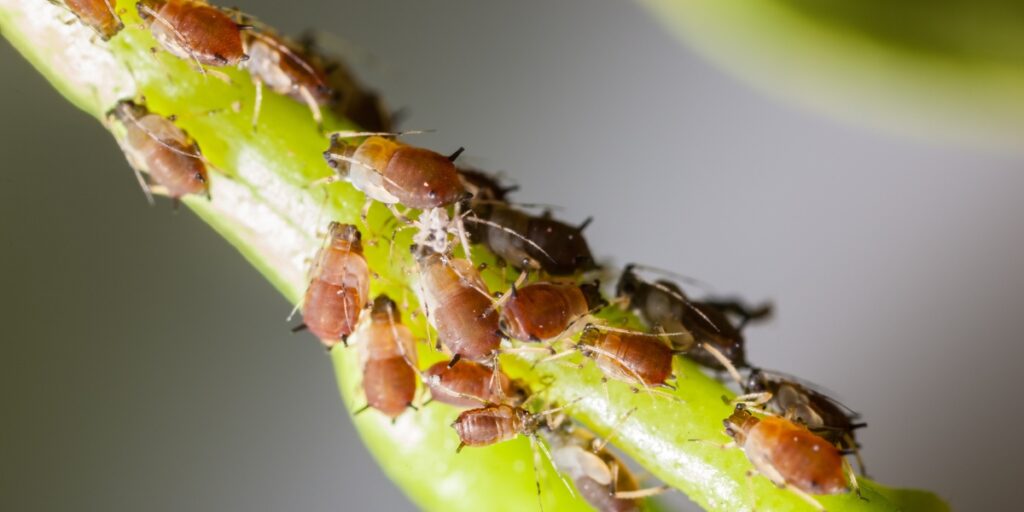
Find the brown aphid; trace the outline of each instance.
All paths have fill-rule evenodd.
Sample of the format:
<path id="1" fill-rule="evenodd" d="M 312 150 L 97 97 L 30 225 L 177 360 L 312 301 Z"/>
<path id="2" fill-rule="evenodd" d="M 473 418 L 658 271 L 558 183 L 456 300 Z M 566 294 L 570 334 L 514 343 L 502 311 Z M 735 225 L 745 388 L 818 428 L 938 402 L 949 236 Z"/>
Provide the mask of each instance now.
<path id="1" fill-rule="evenodd" d="M 264 85 L 272 91 L 306 104 L 309 108 L 318 126 L 322 124 L 321 106 L 329 105 L 334 99 L 335 94 L 332 88 L 328 85 L 326 73 L 321 67 L 316 59 L 306 54 L 300 46 L 266 29 L 261 28 L 247 33 L 244 39 L 249 58 L 245 66 L 256 85 L 256 98 L 253 117 L 253 125 L 258 119 Z"/>
<path id="2" fill-rule="evenodd" d="M 166 195 L 175 200 L 189 194 L 208 194 L 207 167 L 196 143 L 169 119 L 149 112 L 146 107 L 128 100 L 122 100 L 107 115 L 108 120 L 119 122 L 124 128 L 124 137 L 118 141 L 135 173 L 140 185 L 150 201 L 153 192 Z M 142 173 L 148 174 L 150 183 L 143 177 Z"/>
<path id="3" fill-rule="evenodd" d="M 757 418 L 742 406 L 738 406 L 735 412 L 723 422 L 727 433 L 745 453 L 757 471 L 781 488 L 787 488 L 820 510 L 825 510 L 811 495 L 826 495 L 843 494 L 853 490 L 859 493 L 855 478 L 842 454 L 832 443 L 810 431 L 805 427 L 783 418 L 771 416 L 763 418 Z"/>
<path id="4" fill-rule="evenodd" d="M 491 362 L 495 356 L 502 339 L 499 327 L 499 316 L 495 309 L 485 283 L 472 263 L 464 259 L 447 259 L 442 255 L 427 251 L 418 251 L 416 255 L 419 273 L 419 290 L 423 304 L 431 321 L 437 332 L 439 340 L 456 358 L 463 358 L 482 363 Z"/>
<path id="5" fill-rule="evenodd" d="M 390 205 L 397 204 L 416 209 L 429 209 L 450 205 L 464 198 L 467 194 L 452 161 L 461 153 L 461 149 L 448 157 L 427 149 L 409 145 L 383 136 L 373 135 L 356 144 L 338 134 L 332 134 L 330 148 L 324 152 L 324 159 L 339 175 L 375 201 Z"/>
<path id="6" fill-rule="evenodd" d="M 414 400 L 418 381 L 416 369 L 418 359 L 415 340 L 410 330 L 401 321 L 401 316 L 396 304 L 385 295 L 380 295 L 374 301 L 368 317 L 352 335 L 352 341 L 359 346 L 363 372 L 362 384 L 367 402 L 367 407 L 371 407 L 392 418 L 399 416 Z"/>
<path id="7" fill-rule="evenodd" d="M 423 372 L 424 382 L 430 391 L 433 400 L 459 407 L 478 407 L 482 404 L 489 403 L 519 404 L 525 399 L 526 391 L 499 369 L 494 369 L 475 362 L 463 359 L 458 361 L 453 365 L 445 361 L 438 362 Z"/>
<path id="8" fill-rule="evenodd" d="M 743 383 L 742 388 L 745 394 L 740 399 L 757 405 L 802 425 L 834 444 L 841 450 L 848 451 L 856 456 L 861 473 L 864 474 L 864 465 L 859 453 L 859 445 L 855 438 L 855 430 L 866 427 L 866 423 L 858 421 L 860 414 L 848 408 L 829 396 L 817 390 L 811 385 L 789 376 L 761 369 L 753 368 Z"/>
<path id="9" fill-rule="evenodd" d="M 177 57 L 194 62 L 201 66 L 231 66 L 236 65 L 248 59 L 242 39 L 242 31 L 245 27 L 235 22 L 227 13 L 205 2 L 197 0 L 142 0 L 136 4 L 140 18 L 148 25 L 154 37 L 166 51 Z"/>
<path id="10" fill-rule="evenodd" d="M 69 10 L 84 24 L 95 30 L 102 40 L 107 41 L 125 27 L 116 12 L 115 0 L 63 0 L 63 5 Z"/>
<path id="11" fill-rule="evenodd" d="M 541 423 L 542 415 L 531 413 L 525 409 L 505 404 L 496 404 L 463 411 L 452 424 L 460 440 L 459 451 L 465 446 L 480 447 L 487 446 L 510 440 L 519 435 L 534 436 Z"/>
<path id="12" fill-rule="evenodd" d="M 584 330 L 577 347 L 582 353 L 594 359 L 597 366 L 606 377 L 644 387 L 671 387 L 666 383 L 672 376 L 673 371 L 672 364 L 675 351 L 659 339 L 646 334 L 603 328 L 589 324 Z"/>
<path id="13" fill-rule="evenodd" d="M 537 282 L 518 289 L 514 287 L 510 290 L 509 296 L 503 303 L 499 324 L 502 331 L 507 337 L 522 341 L 542 342 L 572 335 L 576 327 L 582 328 L 581 321 L 588 317 L 589 313 L 607 304 L 601 296 L 597 285 L 588 283 L 582 285 L 548 282 Z"/>
<path id="14" fill-rule="evenodd" d="M 370 271 L 363 253 L 360 233 L 354 225 L 331 222 L 327 242 L 316 255 L 310 274 L 310 282 L 302 306 L 304 325 L 329 348 L 345 340 L 356 328 L 361 313 L 368 303 Z"/>
<path id="15" fill-rule="evenodd" d="M 507 205 L 491 204 L 482 208 L 478 206 L 473 207 L 474 215 L 466 218 L 470 235 L 473 240 L 484 245 L 514 268 L 526 270 L 540 269 L 552 275 L 568 275 L 597 268 L 592 254 L 582 232 L 589 223 L 590 219 L 578 226 L 572 226 L 552 218 L 549 211 L 540 216 L 531 215 Z"/>
<path id="16" fill-rule="evenodd" d="M 757 309 L 749 309 L 736 302 L 701 302 L 689 300 L 680 287 L 674 283 L 664 280 L 649 282 L 638 276 L 635 265 L 627 265 L 620 278 L 617 288 L 617 295 L 628 300 L 631 308 L 639 313 L 646 323 L 673 334 L 668 337 L 677 349 L 686 350 L 686 356 L 701 365 L 720 371 L 727 369 L 705 349 L 703 343 L 713 346 L 737 368 L 748 367 L 745 351 L 745 340 L 741 331 L 748 321 L 767 317 L 771 311 L 770 306 L 763 306 Z M 727 311 L 736 313 L 742 320 L 735 325 L 727 315 Z"/>

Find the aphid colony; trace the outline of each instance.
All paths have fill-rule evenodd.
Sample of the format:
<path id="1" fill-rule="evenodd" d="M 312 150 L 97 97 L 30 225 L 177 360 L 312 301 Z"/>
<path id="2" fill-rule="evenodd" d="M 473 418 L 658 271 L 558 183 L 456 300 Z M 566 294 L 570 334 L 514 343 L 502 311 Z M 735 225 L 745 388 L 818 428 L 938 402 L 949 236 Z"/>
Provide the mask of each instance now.
<path id="1" fill-rule="evenodd" d="M 501 353 L 532 350 L 549 353 L 539 362 L 555 364 L 559 358 L 578 353 L 590 358 L 606 379 L 649 391 L 674 387 L 673 360 L 679 354 L 716 373 L 727 372 L 741 389 L 734 414 L 723 420 L 726 434 L 746 453 L 756 471 L 821 508 L 812 495 L 857 492 L 856 480 L 844 455 L 859 455 L 854 431 L 864 426 L 858 415 L 799 379 L 752 367 L 746 358 L 743 327 L 770 315 L 770 306 L 751 308 L 737 300 L 691 300 L 680 286 L 666 279 L 648 280 L 641 274 L 653 270 L 630 264 L 620 275 L 613 304 L 629 307 L 649 326 L 645 333 L 610 326 L 595 315 L 608 305 L 591 275 L 598 268 L 583 233 L 590 220 L 575 226 L 554 219 L 547 211 L 537 216 L 509 202 L 510 188 L 484 172 L 455 167 L 461 148 L 448 155 L 398 141 L 376 95 L 363 89 L 343 66 L 316 55 L 311 44 L 299 45 L 244 17 L 197 0 L 143 0 L 137 4 L 139 15 L 163 50 L 207 72 L 206 67 L 239 66 L 248 71 L 257 89 L 252 124 L 257 124 L 263 88 L 306 104 L 317 126 L 322 126 L 321 108 L 332 110 L 374 131 L 332 134 L 324 154 L 326 182 L 343 180 L 393 211 L 398 221 L 419 229 L 412 248 L 417 297 L 447 359 L 420 370 L 417 341 L 394 301 L 385 295 L 371 296 L 372 271 L 363 253 L 362 233 L 356 225 L 331 222 L 319 252 L 313 257 L 302 307 L 303 325 L 330 350 L 340 344 L 358 349 L 366 407 L 395 420 L 408 409 L 434 401 L 464 409 L 452 425 L 462 447 L 482 447 L 526 435 L 599 511 L 639 511 L 639 499 L 664 489 L 641 489 L 637 480 L 604 444 L 559 412 L 573 404 L 536 406 L 541 394 L 508 377 L 498 363 Z M 210 195 L 209 167 L 194 140 L 175 124 L 175 117 L 152 113 L 141 99 L 120 101 L 106 116 L 146 195 L 163 194 L 177 201 L 185 195 Z M 64 0 L 64 5 L 106 41 L 124 28 L 112 1 Z M 484 244 L 503 264 L 522 273 L 506 291 L 488 289 L 479 268 L 467 258 L 470 243 Z"/>

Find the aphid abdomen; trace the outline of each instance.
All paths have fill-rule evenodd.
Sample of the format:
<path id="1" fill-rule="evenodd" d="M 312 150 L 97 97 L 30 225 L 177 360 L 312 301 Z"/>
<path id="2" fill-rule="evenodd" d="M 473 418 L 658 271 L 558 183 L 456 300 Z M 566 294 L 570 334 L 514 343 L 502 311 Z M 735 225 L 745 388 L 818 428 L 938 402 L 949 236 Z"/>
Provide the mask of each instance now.
<path id="1" fill-rule="evenodd" d="M 188 0 L 170 0 L 162 4 L 159 0 L 149 0 L 140 3 L 140 15 L 150 23 L 150 29 L 154 36 L 168 52 L 180 58 L 197 62 L 202 65 L 215 66 L 231 66 L 237 64 L 246 58 L 239 27 L 228 15 L 216 8 L 205 3 Z M 149 10 L 155 11 L 156 20 L 150 19 L 152 15 Z"/>
<path id="2" fill-rule="evenodd" d="M 778 485 L 784 483 L 811 494 L 840 494 L 848 492 L 849 488 L 844 471 L 843 457 L 832 444 L 803 427 L 782 418 L 774 417 L 766 417 L 751 428 L 742 447 L 756 468 L 767 476 L 777 475 L 785 480 Z"/>
<path id="3" fill-rule="evenodd" d="M 501 315 L 501 324 L 506 333 L 515 339 L 523 341 L 540 341 L 553 339 L 564 333 L 571 324 L 588 313 L 588 307 L 585 297 L 578 286 L 552 283 L 536 283 L 516 290 L 504 305 Z"/>
<path id="4" fill-rule="evenodd" d="M 509 377 L 499 370 L 495 376 L 495 370 L 470 360 L 461 360 L 449 368 L 449 363 L 445 361 L 438 362 L 424 372 L 425 381 L 434 400 L 459 407 L 477 407 L 485 403 L 500 403 L 514 397 L 512 385 Z"/>
<path id="5" fill-rule="evenodd" d="M 553 275 L 569 275 L 581 270 L 589 270 L 594 268 L 594 259 L 585 238 L 579 228 L 548 217 L 531 217 L 528 229 L 523 233 L 527 238 L 533 241 L 544 250 L 544 254 L 533 245 L 526 245 L 525 249 L 530 256 L 539 263 L 544 270 Z"/>
<path id="6" fill-rule="evenodd" d="M 527 413 L 523 410 L 506 405 L 497 405 L 463 411 L 452 424 L 462 443 L 468 446 L 478 447 L 491 445 L 512 439 L 518 435 L 523 430 Z"/>
<path id="7" fill-rule="evenodd" d="M 394 418 L 401 414 L 413 401 L 415 397 L 417 382 L 417 377 L 415 372 L 404 358 L 400 357 L 371 360 L 367 361 L 363 368 L 363 388 L 368 405 L 388 416 Z"/>
<path id="8" fill-rule="evenodd" d="M 478 362 L 489 361 L 500 345 L 501 339 L 499 328 L 499 318 L 489 298 L 473 288 L 465 288 L 431 313 L 439 338 L 453 354 Z"/>
<path id="9" fill-rule="evenodd" d="M 303 320 L 311 332 L 323 341 L 326 346 L 331 347 L 348 337 L 354 330 L 358 321 L 359 315 L 365 303 L 361 290 L 334 285 L 318 279 L 313 279 L 307 289 L 303 306 Z"/>
<path id="10" fill-rule="evenodd" d="M 201 194 L 207 191 L 207 169 L 198 149 L 183 131 L 166 118 L 146 111 L 145 107 L 131 103 L 122 103 L 113 111 L 116 118 L 125 127 L 124 148 L 130 155 L 129 161 L 142 167 L 140 170 L 147 172 L 152 182 L 165 188 L 168 195 L 173 198 L 178 198 L 188 194 Z"/>
<path id="11" fill-rule="evenodd" d="M 123 28 L 123 24 L 116 14 L 113 0 L 65 0 L 65 4 L 82 22 L 96 31 L 103 40 L 108 40 L 115 35 Z"/>
<path id="12" fill-rule="evenodd" d="M 612 333 L 603 333 L 598 339 L 596 346 L 598 350 L 595 360 L 597 364 L 606 374 L 620 380 L 651 386 L 664 384 L 672 375 L 672 363 L 673 353 L 671 349 L 657 340 L 646 336 Z"/>
<path id="13" fill-rule="evenodd" d="M 449 205 L 463 197 L 465 191 L 454 165 L 448 158 L 433 151 L 412 146 L 402 145 L 393 154 L 386 166 L 379 168 L 384 176 L 384 188 L 399 199 L 400 203 L 405 206 L 418 209 L 426 209 Z"/>
<path id="14" fill-rule="evenodd" d="M 149 174 L 153 181 L 166 188 L 168 196 L 177 198 L 190 194 L 201 194 L 206 192 L 207 186 L 206 167 L 202 160 L 196 157 L 186 156 L 192 149 L 169 144 L 172 148 L 156 145 L 152 147 L 147 160 Z"/>
<path id="15" fill-rule="evenodd" d="M 621 471 L 619 475 L 619 485 L 617 490 L 611 488 L 611 485 L 604 485 L 585 475 L 578 476 L 573 481 L 579 494 L 598 512 L 640 512 L 639 500 L 633 499 L 622 499 L 614 497 L 614 493 L 618 491 L 630 491 L 638 489 L 629 472 Z M 624 479 L 630 480 L 632 485 L 624 485 Z"/>

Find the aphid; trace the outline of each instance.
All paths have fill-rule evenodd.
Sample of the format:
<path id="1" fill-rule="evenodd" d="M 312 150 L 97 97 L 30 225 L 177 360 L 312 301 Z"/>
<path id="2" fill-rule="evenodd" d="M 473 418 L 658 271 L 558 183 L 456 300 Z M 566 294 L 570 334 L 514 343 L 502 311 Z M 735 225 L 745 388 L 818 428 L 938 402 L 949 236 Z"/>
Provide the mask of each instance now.
<path id="1" fill-rule="evenodd" d="M 405 144 L 379 135 L 371 135 L 359 143 L 353 143 L 340 135 L 360 135 L 360 134 L 332 134 L 330 148 L 324 152 L 324 157 L 330 167 L 334 169 L 340 178 L 346 179 L 371 199 L 389 205 L 400 204 L 409 208 L 428 209 L 450 205 L 464 198 L 466 193 L 453 162 L 461 152 L 461 148 L 447 157 L 430 150 Z"/>
<path id="2" fill-rule="evenodd" d="M 124 137 L 117 139 L 135 173 L 138 181 L 148 199 L 152 202 L 152 193 L 166 195 L 176 201 L 181 197 L 190 194 L 208 194 L 207 167 L 196 143 L 169 119 L 149 112 L 146 107 L 128 100 L 121 100 L 107 115 L 108 121 L 116 121 L 124 127 Z M 147 173 L 153 185 L 147 182 L 141 173 Z"/>
<path id="3" fill-rule="evenodd" d="M 672 364 L 675 351 L 657 337 L 615 329 L 588 325 L 581 336 L 577 348 L 584 354 L 594 359 L 597 366 L 606 377 L 644 387 L 671 387 L 667 382 L 672 376 L 673 371 Z"/>
<path id="4" fill-rule="evenodd" d="M 551 445 L 552 459 L 557 469 L 571 478 L 579 494 L 598 512 L 639 512 L 641 508 L 641 498 L 661 493 L 668 489 L 662 486 L 648 489 L 641 489 L 638 482 L 626 465 L 604 447 L 596 438 L 580 429 L 569 429 L 562 427 L 545 430 L 546 438 Z"/>
<path id="5" fill-rule="evenodd" d="M 201 0 L 142 0 L 136 4 L 139 15 L 149 28 L 155 38 L 165 50 L 177 57 L 194 62 L 200 66 L 233 66 L 248 59 L 243 43 L 242 31 L 246 26 L 238 24 L 225 12 Z"/>
<path id="6" fill-rule="evenodd" d="M 362 384 L 367 402 L 367 407 L 371 407 L 394 419 L 413 403 L 417 387 L 417 354 L 415 340 L 410 330 L 401 321 L 401 316 L 395 303 L 385 295 L 380 295 L 374 301 L 368 317 L 352 335 L 352 341 L 359 346 L 363 372 Z"/>
<path id="7" fill-rule="evenodd" d="M 781 488 L 786 488 L 820 510 L 826 510 L 810 495 L 823 495 L 844 494 L 852 490 L 859 495 L 856 478 L 843 455 L 834 445 L 800 425 L 781 417 L 770 416 L 762 418 L 755 417 L 741 404 L 730 417 L 723 421 L 727 433 L 745 453 L 757 471 Z"/>
<path id="8" fill-rule="evenodd" d="M 244 39 L 249 58 L 245 65 L 255 83 L 256 91 L 253 119 L 254 127 L 258 118 L 262 97 L 262 89 L 264 85 L 272 91 L 292 98 L 307 105 L 317 125 L 322 126 L 321 106 L 331 104 L 336 94 L 328 84 L 326 74 L 317 61 L 308 55 L 297 45 L 267 30 L 262 29 L 257 31 L 250 31 Z"/>
<path id="9" fill-rule="evenodd" d="M 437 253 L 421 250 L 416 253 L 419 272 L 419 290 L 423 304 L 442 344 L 453 354 L 454 360 L 464 358 L 478 362 L 489 362 L 494 358 L 502 339 L 499 327 L 499 317 L 494 307 L 485 283 L 472 263 L 464 259 L 448 259 Z"/>
<path id="10" fill-rule="evenodd" d="M 750 320 L 762 318 L 770 314 L 770 307 L 763 307 L 757 310 L 750 310 L 735 302 L 699 302 L 689 300 L 679 286 L 666 280 L 649 282 L 637 275 L 637 265 L 626 265 L 617 287 L 617 295 L 628 300 L 631 308 L 638 312 L 647 323 L 673 334 L 667 337 L 675 347 L 686 351 L 686 356 L 701 365 L 720 371 L 725 369 L 718 360 L 706 351 L 703 344 L 713 346 L 738 368 L 748 366 L 745 353 L 745 341 L 740 329 Z M 741 310 L 745 315 L 745 319 L 735 326 L 724 311 Z"/>
<path id="11" fill-rule="evenodd" d="M 501 330 L 507 337 L 518 340 L 539 342 L 572 335 L 575 327 L 582 327 L 581 322 L 594 310 L 606 305 L 596 284 L 587 284 L 579 285 L 549 282 L 537 282 L 518 289 L 513 286 L 503 303 L 499 323 Z"/>
<path id="12" fill-rule="evenodd" d="M 391 132 L 394 128 L 394 122 L 390 112 L 383 103 L 379 95 L 368 89 L 357 80 L 353 72 L 340 60 L 327 56 L 319 50 L 316 40 L 310 33 L 299 40 L 304 50 L 304 54 L 311 57 L 326 74 L 326 82 L 333 93 L 328 107 L 338 115 L 352 121 L 363 130 L 370 132 Z"/>
<path id="13" fill-rule="evenodd" d="M 476 407 L 484 403 L 502 403 L 515 404 L 522 403 L 526 395 L 526 391 L 499 369 L 494 369 L 469 360 L 461 360 L 452 365 L 445 361 L 438 362 L 423 372 L 424 381 L 431 393 L 433 400 L 460 407 Z"/>
<path id="14" fill-rule="evenodd" d="M 475 211 L 479 208 L 485 208 L 487 204 L 506 203 L 508 194 L 519 189 L 519 185 L 503 186 L 497 178 L 480 170 L 460 168 L 458 172 L 465 188 L 472 196 L 473 210 Z"/>
<path id="15" fill-rule="evenodd" d="M 817 390 L 811 385 L 785 375 L 754 368 L 744 381 L 742 388 L 745 394 L 739 400 L 761 406 L 790 420 L 806 426 L 812 431 L 834 444 L 840 449 L 855 454 L 861 474 L 865 474 L 864 467 L 854 433 L 857 429 L 867 427 L 866 423 L 858 421 L 860 414 L 848 408 L 832 398 Z"/>
<path id="16" fill-rule="evenodd" d="M 316 256 L 310 274 L 310 281 L 302 306 L 304 325 L 330 349 L 339 342 L 343 343 L 356 327 L 361 313 L 368 303 L 370 271 L 363 253 L 360 233 L 354 225 L 331 222 L 327 240 Z"/>
<path id="17" fill-rule="evenodd" d="M 526 270 L 540 269 L 552 275 L 567 275 L 596 268 L 592 254 L 582 232 L 589 223 L 590 218 L 579 226 L 571 226 L 552 218 L 549 212 L 539 216 L 534 216 L 503 204 L 493 204 L 483 208 L 474 207 L 474 214 L 467 217 L 470 235 L 473 240 L 483 244 L 514 268 Z"/>
<path id="18" fill-rule="evenodd" d="M 125 27 L 116 12 L 115 0 L 63 0 L 63 5 L 69 10 L 84 24 L 95 30 L 102 40 L 107 41 Z"/>

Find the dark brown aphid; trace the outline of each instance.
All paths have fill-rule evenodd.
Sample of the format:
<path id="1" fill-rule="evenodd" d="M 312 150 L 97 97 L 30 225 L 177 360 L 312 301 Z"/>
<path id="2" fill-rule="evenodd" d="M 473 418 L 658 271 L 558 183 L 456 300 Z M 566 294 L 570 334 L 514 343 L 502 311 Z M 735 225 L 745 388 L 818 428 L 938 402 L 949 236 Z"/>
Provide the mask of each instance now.
<path id="1" fill-rule="evenodd" d="M 310 274 L 311 279 L 302 306 L 303 319 L 306 327 L 329 348 L 345 340 L 356 328 L 361 313 L 368 303 L 370 274 L 361 243 L 361 235 L 356 226 L 331 222 L 327 242 L 316 255 Z"/>
<path id="2" fill-rule="evenodd" d="M 754 368 L 744 381 L 743 390 L 746 395 L 741 400 L 761 406 L 792 421 L 806 426 L 812 431 L 834 444 L 841 450 L 853 453 L 856 457 L 862 474 L 864 474 L 864 465 L 859 453 L 859 446 L 855 438 L 855 430 L 865 427 L 866 423 L 857 421 L 861 414 L 851 410 L 832 398 L 795 378 L 777 373 Z"/>
<path id="3" fill-rule="evenodd" d="M 586 318 L 590 312 L 606 304 L 602 298 L 596 284 L 585 284 L 581 285 L 547 282 L 537 282 L 518 289 L 513 287 L 503 304 L 499 324 L 503 333 L 510 338 L 522 341 L 539 342 L 572 335 L 576 327 L 582 328 L 581 321 Z"/>
<path id="4" fill-rule="evenodd" d="M 450 205 L 464 198 L 466 194 L 453 162 L 462 151 L 445 156 L 430 150 L 405 144 L 385 137 L 374 135 L 368 137 L 359 143 L 353 143 L 335 133 L 331 138 L 331 146 L 324 154 L 325 161 L 342 177 L 346 179 L 371 199 L 389 205 L 400 204 L 409 208 L 428 209 Z"/>
<path id="5" fill-rule="evenodd" d="M 483 244 L 510 265 L 518 269 L 530 270 L 541 269 L 552 275 L 567 275 L 596 268 L 592 254 L 582 232 L 589 223 L 589 219 L 579 226 L 571 226 L 552 218 L 548 212 L 540 216 L 534 216 L 505 205 L 493 204 L 484 208 L 474 207 L 474 216 L 466 217 L 471 238 L 475 241 Z"/>
<path id="6" fill-rule="evenodd" d="M 480 170 L 464 168 L 460 168 L 458 172 L 465 188 L 472 195 L 473 209 L 484 208 L 489 204 L 498 203 L 507 203 L 508 194 L 519 189 L 519 185 L 506 186 L 501 184 L 498 178 Z"/>
<path id="7" fill-rule="evenodd" d="M 462 259 L 447 260 L 441 254 L 421 250 L 417 255 L 419 274 L 419 290 L 423 304 L 442 344 L 457 358 L 464 358 L 478 362 L 488 362 L 493 359 L 502 339 L 499 329 L 499 317 L 494 307 L 487 288 L 478 271 L 469 261 Z"/>
<path id="8" fill-rule="evenodd" d="M 657 337 L 643 334 L 605 328 L 590 325 L 586 327 L 580 338 L 578 349 L 587 356 L 593 358 L 598 367 L 606 377 L 644 387 L 656 387 L 660 386 L 671 387 L 666 383 L 672 376 L 673 371 L 672 364 L 675 351 Z"/>
<path id="9" fill-rule="evenodd" d="M 249 58 L 245 65 L 256 85 L 256 98 L 253 117 L 253 125 L 257 121 L 262 98 L 262 89 L 264 85 L 272 91 L 306 104 L 309 108 L 318 126 L 322 125 L 321 106 L 329 105 L 335 99 L 335 91 L 328 85 L 326 72 L 322 69 L 317 60 L 306 54 L 300 46 L 266 29 L 261 28 L 247 33 L 244 39 Z"/>
<path id="10" fill-rule="evenodd" d="M 175 200 L 189 194 L 208 194 L 207 167 L 196 143 L 170 120 L 157 114 L 150 113 L 146 107 L 127 100 L 122 100 L 107 115 L 108 120 L 119 122 L 124 127 L 124 137 L 118 140 L 148 199 L 152 202 L 151 192 L 166 195 Z M 151 184 L 143 177 L 142 173 L 148 174 Z"/>
<path id="11" fill-rule="evenodd" d="M 757 471 L 781 488 L 787 488 L 820 510 L 826 510 L 811 495 L 844 494 L 853 490 L 859 494 L 856 479 L 840 451 L 827 440 L 813 433 L 803 426 L 780 417 L 757 418 L 740 405 L 735 412 L 724 422 L 726 432 L 745 453 Z"/>
<path id="12" fill-rule="evenodd" d="M 63 5 L 69 10 L 84 24 L 95 30 L 102 40 L 107 41 L 125 27 L 116 12 L 115 0 L 63 0 Z"/>
<path id="13" fill-rule="evenodd" d="M 494 369 L 469 360 L 461 360 L 452 365 L 444 361 L 436 363 L 424 372 L 424 380 L 431 393 L 433 400 L 460 407 L 477 407 L 485 403 L 500 403 L 517 404 L 523 402 L 526 392 L 499 369 Z"/>
<path id="14" fill-rule="evenodd" d="M 628 300 L 631 308 L 638 312 L 646 323 L 673 334 L 668 337 L 676 348 L 687 351 L 686 356 L 704 366 L 720 371 L 725 369 L 719 361 L 705 350 L 703 343 L 714 347 L 738 368 L 746 367 L 745 341 L 740 329 L 750 320 L 766 317 L 770 314 L 770 307 L 762 307 L 756 310 L 750 310 L 735 302 L 699 302 L 689 300 L 679 286 L 666 280 L 649 282 L 638 276 L 635 265 L 626 265 L 617 287 L 617 295 Z M 725 312 L 739 309 L 746 316 L 735 326 Z"/>
<path id="15" fill-rule="evenodd" d="M 362 384 L 367 402 L 367 407 L 371 407 L 394 419 L 411 405 L 415 397 L 418 379 L 416 369 L 418 359 L 415 340 L 410 330 L 401 321 L 401 316 L 395 303 L 384 294 L 375 299 L 369 316 L 352 335 L 352 341 L 359 346 L 363 372 Z"/>
<path id="16" fill-rule="evenodd" d="M 140 17 L 149 27 L 153 35 L 165 50 L 177 57 L 195 62 L 200 66 L 234 66 L 247 59 L 242 38 L 242 31 L 245 27 L 238 24 L 225 12 L 205 2 L 197 0 L 142 0 L 136 4 Z"/>

